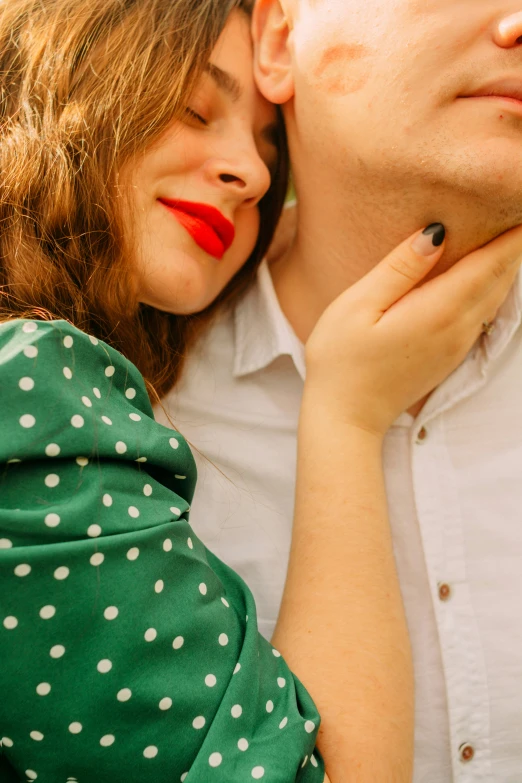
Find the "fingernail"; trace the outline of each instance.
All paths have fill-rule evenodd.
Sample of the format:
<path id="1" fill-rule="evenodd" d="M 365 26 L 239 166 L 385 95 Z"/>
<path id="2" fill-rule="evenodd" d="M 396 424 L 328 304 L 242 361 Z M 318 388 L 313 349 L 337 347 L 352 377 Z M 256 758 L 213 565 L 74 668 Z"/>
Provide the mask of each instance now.
<path id="1" fill-rule="evenodd" d="M 446 234 L 446 230 L 443 224 L 439 223 L 434 223 L 425 228 L 423 232 L 417 235 L 412 243 L 412 249 L 419 254 L 427 257 L 433 255 L 437 248 L 441 246 L 444 241 Z"/>

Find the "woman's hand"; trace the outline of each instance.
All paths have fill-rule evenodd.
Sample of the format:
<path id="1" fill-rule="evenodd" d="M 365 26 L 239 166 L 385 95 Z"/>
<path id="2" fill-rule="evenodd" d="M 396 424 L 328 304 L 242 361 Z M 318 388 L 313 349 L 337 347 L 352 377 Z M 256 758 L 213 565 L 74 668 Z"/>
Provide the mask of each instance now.
<path id="1" fill-rule="evenodd" d="M 436 224 L 410 238 L 397 248 L 368 274 L 335 300 L 320 319 L 307 344 L 307 386 L 314 389 L 314 398 L 319 399 L 346 422 L 382 436 L 399 414 L 427 395 L 460 364 L 483 330 L 484 323 L 493 321 L 516 277 L 522 258 L 522 226 L 513 229 L 466 257 L 444 273 L 420 286 L 416 287 L 443 256 L 444 242 L 437 247 L 431 242 L 434 235 L 439 242 L 444 236 L 444 228 Z"/>

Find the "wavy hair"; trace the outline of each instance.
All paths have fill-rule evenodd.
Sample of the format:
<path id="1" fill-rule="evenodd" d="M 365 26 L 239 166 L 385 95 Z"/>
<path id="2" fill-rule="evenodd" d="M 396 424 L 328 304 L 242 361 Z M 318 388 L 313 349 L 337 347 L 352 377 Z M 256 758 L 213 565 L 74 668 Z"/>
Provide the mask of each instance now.
<path id="1" fill-rule="evenodd" d="M 153 396 L 165 394 L 178 378 L 189 347 L 219 307 L 234 301 L 248 286 L 275 230 L 286 192 L 288 169 L 286 141 L 281 121 L 279 132 L 279 164 L 270 190 L 260 203 L 261 229 L 254 253 L 215 303 L 202 313 L 192 316 L 175 316 L 138 303 L 132 289 L 127 242 L 115 194 L 122 165 L 156 141 L 175 119 L 179 119 L 232 10 L 238 8 L 249 14 L 252 0 L 9 0 L 0 3 L 0 318 L 62 318 L 120 350 L 143 373 Z"/>

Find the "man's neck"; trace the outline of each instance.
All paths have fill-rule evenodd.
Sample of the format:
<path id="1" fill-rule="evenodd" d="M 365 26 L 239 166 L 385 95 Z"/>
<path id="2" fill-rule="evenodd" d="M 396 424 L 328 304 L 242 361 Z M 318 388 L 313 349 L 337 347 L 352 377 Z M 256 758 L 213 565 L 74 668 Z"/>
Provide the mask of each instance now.
<path id="1" fill-rule="evenodd" d="M 431 275 L 439 274 L 466 255 L 517 223 L 515 219 L 506 217 L 504 226 L 498 218 L 491 220 L 491 205 L 461 194 L 450 195 L 436 192 L 384 192 L 357 187 L 341 196 L 324 188 L 314 191 L 323 193 L 323 199 L 299 197 L 297 234 L 289 250 L 271 265 L 272 278 L 282 309 L 299 338 L 305 343 L 325 308 L 348 287 L 354 284 L 400 243 L 418 229 L 435 221 L 444 223 L 448 230 L 447 248 L 443 259 Z"/>

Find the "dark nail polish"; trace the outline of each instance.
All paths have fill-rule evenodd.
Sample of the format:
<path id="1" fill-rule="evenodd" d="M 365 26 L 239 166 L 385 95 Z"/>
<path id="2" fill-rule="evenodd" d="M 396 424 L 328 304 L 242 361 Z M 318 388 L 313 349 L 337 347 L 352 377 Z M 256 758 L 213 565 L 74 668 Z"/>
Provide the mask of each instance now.
<path id="1" fill-rule="evenodd" d="M 441 246 L 444 241 L 446 234 L 446 230 L 443 224 L 439 223 L 433 223 L 428 226 L 422 233 L 427 236 L 431 236 L 432 243 L 435 248 Z"/>

